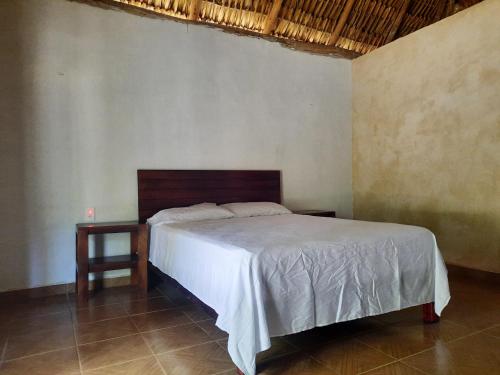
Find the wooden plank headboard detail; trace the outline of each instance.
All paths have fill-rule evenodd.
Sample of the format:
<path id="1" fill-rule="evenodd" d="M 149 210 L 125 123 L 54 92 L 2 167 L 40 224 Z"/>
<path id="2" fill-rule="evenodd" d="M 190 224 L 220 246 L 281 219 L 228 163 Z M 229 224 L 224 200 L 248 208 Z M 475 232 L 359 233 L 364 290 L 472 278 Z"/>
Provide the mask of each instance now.
<path id="1" fill-rule="evenodd" d="M 162 209 L 187 206 L 205 202 L 211 202 L 219 204 L 234 202 L 249 202 L 264 201 L 281 203 L 281 172 L 274 170 L 259 171 L 255 170 L 138 170 L 138 200 L 139 222 L 143 223 L 150 217 Z"/>

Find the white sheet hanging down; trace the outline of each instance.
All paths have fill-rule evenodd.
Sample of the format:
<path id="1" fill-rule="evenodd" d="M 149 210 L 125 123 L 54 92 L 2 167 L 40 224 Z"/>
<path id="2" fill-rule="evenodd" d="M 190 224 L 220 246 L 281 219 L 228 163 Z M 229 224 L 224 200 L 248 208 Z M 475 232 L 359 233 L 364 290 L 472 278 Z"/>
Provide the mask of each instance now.
<path id="1" fill-rule="evenodd" d="M 435 301 L 435 311 L 439 315 L 450 299 L 446 269 L 432 232 L 424 228 L 412 226 L 286 214 L 282 215 L 226 219 L 154 226 L 151 230 L 150 261 L 159 269 L 173 278 L 218 313 L 217 326 L 229 333 L 228 350 L 234 363 L 247 375 L 255 374 L 255 354 L 270 347 L 270 337 L 294 333 L 330 324 L 388 312 Z"/>

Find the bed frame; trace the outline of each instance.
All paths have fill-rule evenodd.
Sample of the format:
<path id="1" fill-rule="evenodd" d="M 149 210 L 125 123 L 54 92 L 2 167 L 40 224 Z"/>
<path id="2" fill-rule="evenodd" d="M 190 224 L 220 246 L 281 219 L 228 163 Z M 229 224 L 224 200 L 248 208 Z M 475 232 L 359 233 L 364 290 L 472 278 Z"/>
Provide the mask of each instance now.
<path id="1" fill-rule="evenodd" d="M 160 210 L 175 207 L 181 207 L 206 202 L 210 202 L 220 204 L 234 202 L 255 202 L 264 201 L 281 203 L 281 172 L 274 170 L 259 171 L 254 170 L 138 170 L 138 200 L 139 222 L 144 224 L 147 219 Z"/>
<path id="2" fill-rule="evenodd" d="M 281 172 L 276 170 L 137 170 L 138 182 L 138 203 L 139 221 L 142 225 L 147 219 L 162 209 L 187 206 L 205 202 L 210 202 L 220 204 L 234 202 L 253 202 L 264 201 L 280 203 L 282 194 L 281 185 Z M 187 291 L 175 281 L 162 273 L 149 263 L 149 279 L 160 277 L 174 283 L 193 300 L 200 301 Z M 434 313 L 434 303 L 423 304 L 423 322 L 428 323 L 436 323 L 440 318 Z M 213 310 L 199 302 L 207 310 L 213 314 Z M 236 373 L 244 375 L 238 368 Z"/>

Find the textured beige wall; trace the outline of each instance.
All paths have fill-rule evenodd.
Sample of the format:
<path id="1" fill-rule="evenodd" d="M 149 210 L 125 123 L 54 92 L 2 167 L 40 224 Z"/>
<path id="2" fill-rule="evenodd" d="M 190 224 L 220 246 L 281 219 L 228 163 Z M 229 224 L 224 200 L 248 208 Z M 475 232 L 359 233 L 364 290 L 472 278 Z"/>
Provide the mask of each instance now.
<path id="1" fill-rule="evenodd" d="M 136 172 L 137 168 L 236 169 L 279 169 L 283 171 L 284 203 L 292 208 L 314 208 L 335 209 L 344 217 L 352 216 L 351 105 L 351 62 L 292 51 L 256 38 L 244 38 L 203 27 L 141 17 L 63 0 L 0 0 L 0 205 L 0 291 L 74 281 L 74 223 L 85 220 L 85 207 L 95 207 L 98 221 L 137 218 L 137 193 Z M 125 251 L 127 236 L 118 234 L 105 237 L 104 252 Z"/>
<path id="2" fill-rule="evenodd" d="M 397 222 L 421 225 L 433 230 L 437 236 L 439 246 L 448 262 L 478 269 L 500 272 L 500 0 L 487 0 L 480 4 L 399 40 L 354 61 L 353 66 L 353 175 L 354 217 L 360 219 Z"/>

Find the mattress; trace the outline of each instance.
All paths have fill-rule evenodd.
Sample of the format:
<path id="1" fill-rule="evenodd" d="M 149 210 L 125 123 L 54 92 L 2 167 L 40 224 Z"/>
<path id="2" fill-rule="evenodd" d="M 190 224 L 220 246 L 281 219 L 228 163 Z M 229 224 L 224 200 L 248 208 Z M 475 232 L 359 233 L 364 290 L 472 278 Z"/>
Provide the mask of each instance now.
<path id="1" fill-rule="evenodd" d="M 150 262 L 175 280 L 218 313 L 216 325 L 229 334 L 228 351 L 235 364 L 247 375 L 254 375 L 256 353 L 269 349 L 271 337 L 295 333 L 316 327 L 384 313 L 434 301 L 436 313 L 440 315 L 450 298 L 446 269 L 432 232 L 422 227 L 385 223 L 368 222 L 289 214 L 281 215 L 240 218 L 157 225 L 151 227 Z"/>

